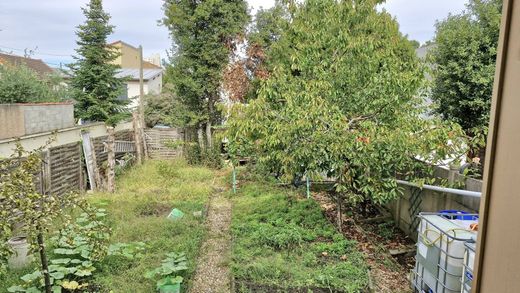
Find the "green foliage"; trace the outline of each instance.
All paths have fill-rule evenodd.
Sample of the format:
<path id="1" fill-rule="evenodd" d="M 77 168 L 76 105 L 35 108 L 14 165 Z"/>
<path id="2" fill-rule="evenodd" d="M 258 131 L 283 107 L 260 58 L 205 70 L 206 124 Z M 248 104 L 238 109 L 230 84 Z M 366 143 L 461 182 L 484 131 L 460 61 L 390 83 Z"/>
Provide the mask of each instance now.
<path id="1" fill-rule="evenodd" d="M 259 9 L 256 14 L 250 30 L 247 35 L 248 46 L 247 51 L 247 59 L 244 63 L 245 69 L 248 73 L 251 85 L 246 96 L 246 100 L 254 99 L 261 84 L 261 80 L 266 78 L 276 63 L 278 56 L 270 50 L 271 46 L 279 40 L 289 25 L 291 18 L 288 5 L 281 1 L 277 0 L 272 8 L 266 9 Z"/>
<path id="2" fill-rule="evenodd" d="M 228 150 L 234 160 L 242 156 L 251 157 L 259 164 L 285 181 L 290 181 L 306 175 L 318 178 L 324 174 L 337 179 L 336 191 L 354 202 L 370 199 L 379 204 L 399 197 L 401 191 L 395 180 L 397 174 L 412 180 L 422 173 L 415 172 L 424 166 L 417 158 L 433 164 L 441 164 L 443 159 L 461 152 L 460 132 L 457 126 L 435 119 L 425 120 L 420 116 L 424 111 L 417 93 L 423 82 L 423 70 L 410 43 L 398 30 L 398 25 L 390 15 L 376 9 L 376 1 L 325 1 L 309 0 L 291 7 L 292 21 L 279 40 L 271 46 L 270 52 L 274 57 L 270 77 L 262 83 L 257 98 L 248 105 L 238 105 L 232 109 L 227 136 L 230 140 Z"/>
<path id="3" fill-rule="evenodd" d="M 55 220 L 62 215 L 62 210 L 73 206 L 83 206 L 84 202 L 76 194 L 70 193 L 57 197 L 40 193 L 34 181 L 35 175 L 41 170 L 42 162 L 40 154 L 45 145 L 38 149 L 31 151 L 25 151 L 21 145 L 17 143 L 15 151 L 9 158 L 0 161 L 0 202 L 2 206 L 0 213 L 0 255 L 0 268 L 5 269 L 8 258 L 12 252 L 7 242 L 13 236 L 24 235 L 31 246 L 31 253 L 39 252 L 42 259 L 46 258 L 45 247 L 43 241 L 44 234 L 49 230 Z M 41 271 L 45 272 L 47 268 L 42 261 Z M 18 226 L 17 230 L 12 228 Z"/>
<path id="4" fill-rule="evenodd" d="M 57 75 L 40 76 L 32 70 L 22 65 L 16 66 L 0 65 L 0 104 L 5 103 L 22 103 L 45 102 L 58 102 L 70 99 L 67 88 L 62 84 L 63 80 Z"/>
<path id="5" fill-rule="evenodd" d="M 184 126 L 188 123 L 193 120 L 190 116 L 190 112 L 186 107 L 174 93 L 171 84 L 165 84 L 162 93 L 155 95 L 146 95 L 144 100 L 145 102 L 145 110 L 144 108 L 145 116 L 145 122 L 148 127 L 152 127 L 159 124 L 166 125 L 173 127 L 179 127 Z"/>
<path id="6" fill-rule="evenodd" d="M 74 224 L 66 221 L 65 226 L 53 239 L 56 243 L 56 247 L 53 251 L 53 256 L 48 267 L 51 283 L 55 292 L 61 292 L 61 283 L 75 280 L 80 287 L 84 282 L 86 277 L 91 276 L 95 268 L 92 261 L 95 247 L 99 248 L 98 241 L 102 246 L 108 238 L 108 232 L 103 230 L 109 229 L 100 224 L 101 215 L 92 217 L 97 219 L 89 223 L 87 213 L 83 213 Z M 39 292 L 44 289 L 43 275 L 39 269 L 32 273 L 26 274 L 20 278 L 24 283 L 20 285 L 10 287 L 8 292 Z"/>
<path id="7" fill-rule="evenodd" d="M 308 288 L 347 292 L 362 292 L 368 284 L 367 266 L 361 253 L 357 250 L 355 241 L 345 239 L 328 221 L 324 216 L 319 205 L 313 200 L 300 199 L 293 191 L 274 187 L 272 183 L 261 181 L 249 181 L 241 176 L 241 186 L 236 195 L 232 197 L 234 208 L 231 230 L 234 241 L 231 266 L 234 279 L 239 285 L 243 281 L 250 282 L 256 285 L 273 286 L 281 291 L 304 290 Z"/>
<path id="8" fill-rule="evenodd" d="M 166 254 L 166 258 L 161 261 L 161 266 L 145 273 L 145 277 L 151 279 L 160 278 L 157 282 L 156 286 L 158 291 L 162 286 L 176 284 L 182 282 L 183 278 L 180 276 L 178 274 L 188 269 L 187 263 L 187 259 L 184 253 L 176 253 L 172 252 Z"/>
<path id="9" fill-rule="evenodd" d="M 106 215 L 105 209 L 97 209 L 87 206 L 84 212 L 77 217 L 74 222 L 65 221 L 63 229 L 59 230 L 55 236 L 51 239 L 54 247 L 52 257 L 48 268 L 53 288 L 53 292 L 61 292 L 62 289 L 81 289 L 88 286 L 92 280 L 94 271 L 97 271 L 96 265 L 107 257 L 120 256 L 130 260 L 142 257 L 146 246 L 143 242 L 125 243 L 118 243 L 108 246 L 108 242 L 110 237 L 110 229 L 104 222 Z M 41 271 L 37 270 L 32 273 L 26 274 L 20 278 L 24 283 L 20 285 L 13 286 L 9 288 L 9 292 L 40 292 L 44 285 Z"/>
<path id="10" fill-rule="evenodd" d="M 103 9 L 101 0 L 90 0 L 86 8 L 82 8 L 86 20 L 84 24 L 78 26 L 76 33 L 78 37 L 76 53 L 80 56 L 74 56 L 75 62 L 69 66 L 72 74 L 71 85 L 73 96 L 76 101 L 75 108 L 75 116 L 88 121 L 102 121 L 114 126 L 119 121 L 129 115 L 126 106 L 129 101 L 118 98 L 126 86 L 124 80 L 116 77 L 118 66 L 111 63 L 118 57 L 118 53 L 107 45 L 107 37 L 113 32 L 114 26 L 109 24 L 110 16 Z"/>
<path id="11" fill-rule="evenodd" d="M 117 178 L 118 190 L 115 194 L 103 193 L 96 193 L 86 197 L 91 205 L 106 209 L 105 223 L 111 227 L 110 245 L 106 256 L 100 261 L 93 262 L 96 269 L 88 279 L 89 286 L 81 290 L 108 292 L 154 292 L 155 284 L 143 277 L 144 273 L 160 265 L 166 251 L 185 251 L 188 261 L 188 269 L 181 275 L 184 279 L 182 289 L 189 288 L 195 269 L 198 252 L 206 232 L 202 218 L 193 216 L 193 212 L 203 210 L 207 199 L 221 179 L 213 170 L 198 166 L 189 166 L 185 161 L 179 159 L 163 161 L 149 160 L 145 164 L 133 167 Z M 6 292 L 8 287 L 21 283 L 20 277 L 34 271 L 34 267 L 22 270 L 10 270 L 4 275 L 0 276 L 0 292 Z M 179 221 L 170 221 L 165 217 L 174 206 L 185 212 L 185 217 Z M 153 213 L 157 216 L 144 216 L 139 209 L 153 204 L 161 213 Z M 169 166 L 160 170 L 172 170 L 167 174 L 160 174 L 158 164 Z M 51 240 L 48 246 L 58 248 Z M 62 222 L 58 220 L 55 227 L 61 227 Z M 71 258 L 65 254 L 55 258 Z M 63 214 L 69 213 L 68 209 L 61 209 Z M 52 249 L 50 249 L 50 259 L 54 259 Z M 74 286 L 76 281 L 71 281 L 67 286 Z M 144 250 L 140 242 L 147 243 Z M 134 255 L 130 259 L 125 254 Z"/>
<path id="12" fill-rule="evenodd" d="M 250 46 L 258 45 L 265 49 L 268 48 L 279 39 L 289 23 L 290 17 L 287 6 L 279 0 L 276 0 L 274 6 L 268 9 L 260 8 L 256 13 L 252 27 L 247 35 L 247 40 L 251 43 Z"/>
<path id="13" fill-rule="evenodd" d="M 210 168 L 217 169 L 221 168 L 223 166 L 223 162 L 220 153 L 220 149 L 216 146 L 207 149 L 203 149 L 198 143 L 192 142 L 185 142 L 183 148 L 183 154 L 186 160 L 189 164 L 206 166 Z"/>
<path id="14" fill-rule="evenodd" d="M 53 239 L 56 243 L 57 248 L 53 250 L 55 254 L 70 255 L 75 255 L 89 261 L 98 261 L 102 259 L 107 255 L 108 243 L 110 236 L 110 228 L 104 222 L 106 215 L 106 210 L 101 208 L 97 209 L 91 207 L 87 207 L 84 212 L 77 217 L 74 222 L 67 220 L 64 224 L 64 226 Z"/>
<path id="15" fill-rule="evenodd" d="M 497 51 L 502 5 L 502 0 L 470 0 L 465 11 L 457 15 L 452 15 L 437 24 L 435 40 L 436 47 L 432 51 L 431 60 L 434 65 L 433 75 L 434 79 L 432 91 L 432 98 L 437 104 L 437 112 L 441 114 L 443 118 L 456 122 L 461 125 L 465 132 L 471 136 L 482 134 L 488 126 Z"/>
<path id="16" fill-rule="evenodd" d="M 219 90 L 222 79 L 222 71 L 228 63 L 231 52 L 235 49 L 238 37 L 243 34 L 246 25 L 248 21 L 247 2 L 242 0 L 238 1 L 218 0 L 195 2 L 187 0 L 175 1 L 167 0 L 164 4 L 165 15 L 162 22 L 170 31 L 174 46 L 171 60 L 172 64 L 167 67 L 165 80 L 174 85 L 174 91 L 186 108 L 186 115 L 189 119 L 188 124 L 194 126 L 209 122 L 215 124 L 220 119 L 215 107 L 219 94 Z"/>

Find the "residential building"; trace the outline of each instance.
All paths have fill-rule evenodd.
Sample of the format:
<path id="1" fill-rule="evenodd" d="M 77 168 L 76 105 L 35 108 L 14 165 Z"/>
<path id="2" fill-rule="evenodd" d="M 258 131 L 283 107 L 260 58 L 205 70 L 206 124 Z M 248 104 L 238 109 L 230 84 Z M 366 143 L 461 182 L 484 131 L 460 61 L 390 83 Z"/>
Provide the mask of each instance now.
<path id="1" fill-rule="evenodd" d="M 118 58 L 113 62 L 121 67 L 121 69 L 117 76 L 128 78 L 127 85 L 127 91 L 123 98 L 133 99 L 132 100 L 129 106 L 134 107 L 138 105 L 138 101 L 136 98 L 140 95 L 139 78 L 139 69 L 140 65 L 139 54 L 139 49 L 120 40 L 110 44 L 119 54 Z M 160 54 L 155 54 L 148 58 L 143 58 L 143 86 L 144 94 L 159 94 L 162 89 L 162 83 L 163 69 L 160 65 Z"/>
<path id="2" fill-rule="evenodd" d="M 138 97 L 140 93 L 140 82 L 139 69 L 129 68 L 123 68 L 118 72 L 117 77 L 123 78 L 127 78 L 127 89 L 126 94 L 124 98 L 132 99 L 130 105 L 132 108 L 138 106 L 138 99 L 135 97 Z M 159 94 L 162 89 L 162 81 L 163 69 L 161 68 L 155 69 L 143 69 L 143 88 L 144 94 Z"/>
<path id="3" fill-rule="evenodd" d="M 113 47 L 119 54 L 118 58 L 113 62 L 125 69 L 130 68 L 139 68 L 140 64 L 139 59 L 139 49 L 120 40 L 109 44 L 109 46 Z M 151 62 L 147 61 L 148 59 L 153 60 L 156 58 L 155 55 L 150 58 L 144 58 L 143 65 L 143 69 L 156 69 L 161 68 L 160 64 L 155 64 Z"/>
<path id="4" fill-rule="evenodd" d="M 40 59 L 35 59 L 3 53 L 0 53 L 0 65 L 7 66 L 17 66 L 22 65 L 27 67 L 35 71 L 38 75 L 43 76 L 51 74 L 55 71 Z"/>

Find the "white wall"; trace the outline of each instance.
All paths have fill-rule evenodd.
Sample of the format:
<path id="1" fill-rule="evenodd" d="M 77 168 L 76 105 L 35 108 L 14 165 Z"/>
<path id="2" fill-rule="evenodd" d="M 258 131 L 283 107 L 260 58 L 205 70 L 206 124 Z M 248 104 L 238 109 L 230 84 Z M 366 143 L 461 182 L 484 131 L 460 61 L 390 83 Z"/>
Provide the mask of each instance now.
<path id="1" fill-rule="evenodd" d="M 26 151 L 31 151 L 45 145 L 52 138 L 54 138 L 48 148 L 80 141 L 81 137 L 81 131 L 85 130 L 89 131 L 91 138 L 108 135 L 108 134 L 105 124 L 100 122 L 78 126 L 57 130 L 55 134 L 52 132 L 46 132 L 19 137 L 19 141 Z M 5 158 L 10 156 L 13 152 L 18 138 L 12 138 L 0 140 L 0 158 Z M 124 122 L 119 124 L 114 128 L 117 133 L 117 131 L 133 129 L 132 122 Z"/>
<path id="2" fill-rule="evenodd" d="M 158 74 L 155 78 L 143 82 L 143 86 L 144 94 L 157 94 L 161 93 L 162 89 L 162 74 Z M 139 81 L 127 81 L 128 98 L 132 100 L 129 107 L 134 108 L 138 106 L 138 98 L 134 98 L 139 96 L 140 92 Z"/>

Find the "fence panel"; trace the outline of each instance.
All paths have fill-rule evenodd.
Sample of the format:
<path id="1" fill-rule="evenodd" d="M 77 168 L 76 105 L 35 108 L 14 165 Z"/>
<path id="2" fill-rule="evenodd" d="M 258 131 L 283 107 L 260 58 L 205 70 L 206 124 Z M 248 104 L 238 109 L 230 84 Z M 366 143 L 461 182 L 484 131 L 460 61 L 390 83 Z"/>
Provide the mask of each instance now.
<path id="1" fill-rule="evenodd" d="M 82 168 L 83 168 L 81 152 L 82 153 L 81 144 L 78 142 L 52 148 L 49 150 L 50 168 L 50 194 L 55 195 L 61 195 L 67 192 L 80 190 L 82 186 Z"/>
<path id="2" fill-rule="evenodd" d="M 172 158 L 178 156 L 182 154 L 182 146 L 175 147 L 175 144 L 183 140 L 183 133 L 180 129 L 176 128 L 171 128 L 169 129 L 145 129 L 145 138 L 148 151 L 149 158 Z"/>

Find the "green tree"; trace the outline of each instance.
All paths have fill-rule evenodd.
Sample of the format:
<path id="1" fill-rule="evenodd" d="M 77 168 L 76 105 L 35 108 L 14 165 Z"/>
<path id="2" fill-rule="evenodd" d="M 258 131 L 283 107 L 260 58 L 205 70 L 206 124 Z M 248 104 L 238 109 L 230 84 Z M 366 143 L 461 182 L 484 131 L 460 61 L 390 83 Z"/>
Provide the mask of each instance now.
<path id="1" fill-rule="evenodd" d="M 57 75 L 40 76 L 32 70 L 24 66 L 18 66 L 0 65 L 0 103 L 19 103 L 42 102 L 57 102 L 69 99 L 67 88 L 62 84 L 63 80 Z"/>
<path id="2" fill-rule="evenodd" d="M 10 237 L 24 235 L 31 245 L 31 251 L 39 253 L 41 270 L 39 274 L 43 276 L 45 292 L 50 293 L 53 288 L 52 278 L 47 261 L 47 254 L 44 239 L 45 235 L 55 222 L 56 218 L 60 217 L 65 209 L 80 205 L 81 201 L 78 195 L 72 193 L 57 197 L 47 194 L 42 194 L 37 190 L 37 186 L 34 181 L 35 175 L 41 170 L 42 162 L 41 152 L 47 145 L 33 151 L 26 151 L 17 143 L 15 151 L 9 158 L 0 161 L 0 201 L 2 208 L 0 212 L 0 254 L 0 269 L 4 268 L 7 261 L 12 252 L 7 242 Z M 40 292 L 35 287 L 32 292 Z M 14 229 L 17 225 L 19 229 Z"/>
<path id="3" fill-rule="evenodd" d="M 71 84 L 73 96 L 76 101 L 75 108 L 76 117 L 89 121 L 102 121 L 112 126 L 122 119 L 128 116 L 127 105 L 129 101 L 119 98 L 125 86 L 124 79 L 115 77 L 119 66 L 111 63 L 118 57 L 118 53 L 107 45 L 107 37 L 114 31 L 114 26 L 109 24 L 110 15 L 103 11 L 102 0 L 90 0 L 86 7 L 82 9 L 86 19 L 84 24 L 79 25 L 76 33 L 78 38 L 77 42 L 78 46 L 76 50 L 79 56 L 74 56 L 75 62 L 70 67 L 72 75 Z"/>
<path id="4" fill-rule="evenodd" d="M 494 76 L 502 6 L 502 0 L 470 0 L 466 10 L 460 14 L 450 16 L 437 24 L 435 40 L 436 47 L 432 51 L 431 59 L 434 66 L 433 75 L 434 79 L 432 91 L 432 98 L 437 104 L 437 112 L 444 118 L 460 124 L 468 136 L 477 139 L 477 149 L 469 156 L 479 156 L 478 149 L 484 146 L 486 133 L 488 125 Z M 480 157 L 484 153 L 480 151 Z"/>
<path id="5" fill-rule="evenodd" d="M 423 71 L 410 42 L 398 31 L 398 25 L 387 12 L 377 12 L 376 6 L 379 1 L 365 1 L 308 0 L 289 7 L 292 17 L 290 24 L 279 40 L 272 45 L 270 54 L 276 55 L 269 78 L 262 82 L 257 98 L 248 105 L 238 105 L 233 108 L 227 133 L 230 153 L 234 159 L 243 156 L 251 156 L 268 171 L 287 181 L 297 179 L 303 176 L 318 177 L 325 174 L 337 179 L 336 187 L 338 206 L 346 199 L 351 202 L 371 200 L 379 204 L 398 197 L 401 189 L 397 186 L 396 176 L 417 180 L 420 173 L 413 172 L 424 165 L 417 158 L 436 164 L 461 145 L 457 140 L 457 128 L 452 128 L 435 119 L 427 120 L 419 118 L 423 110 L 416 95 L 423 81 Z"/>
<path id="6" fill-rule="evenodd" d="M 236 48 L 237 43 L 244 32 L 248 20 L 247 3 L 243 0 L 213 0 L 203 1 L 181 0 L 165 0 L 164 5 L 165 15 L 162 22 L 170 31 L 173 42 L 171 65 L 167 67 L 166 79 L 174 85 L 174 91 L 189 112 L 185 117 L 192 117 L 186 124 L 199 129 L 206 128 L 206 145 L 211 146 L 212 137 L 211 130 L 212 126 L 220 122 L 221 116 L 216 106 L 219 99 L 219 93 L 222 82 L 222 74 L 224 69 L 229 62 L 230 55 Z"/>
<path id="7" fill-rule="evenodd" d="M 186 107 L 179 99 L 171 88 L 172 84 L 165 84 L 162 93 L 155 95 L 146 95 L 144 99 L 144 107 L 145 105 L 144 114 L 145 122 L 148 127 L 152 127 L 158 124 L 163 124 L 172 127 L 182 127 L 192 119 L 194 118 L 186 116 L 190 113 L 186 108 Z"/>

